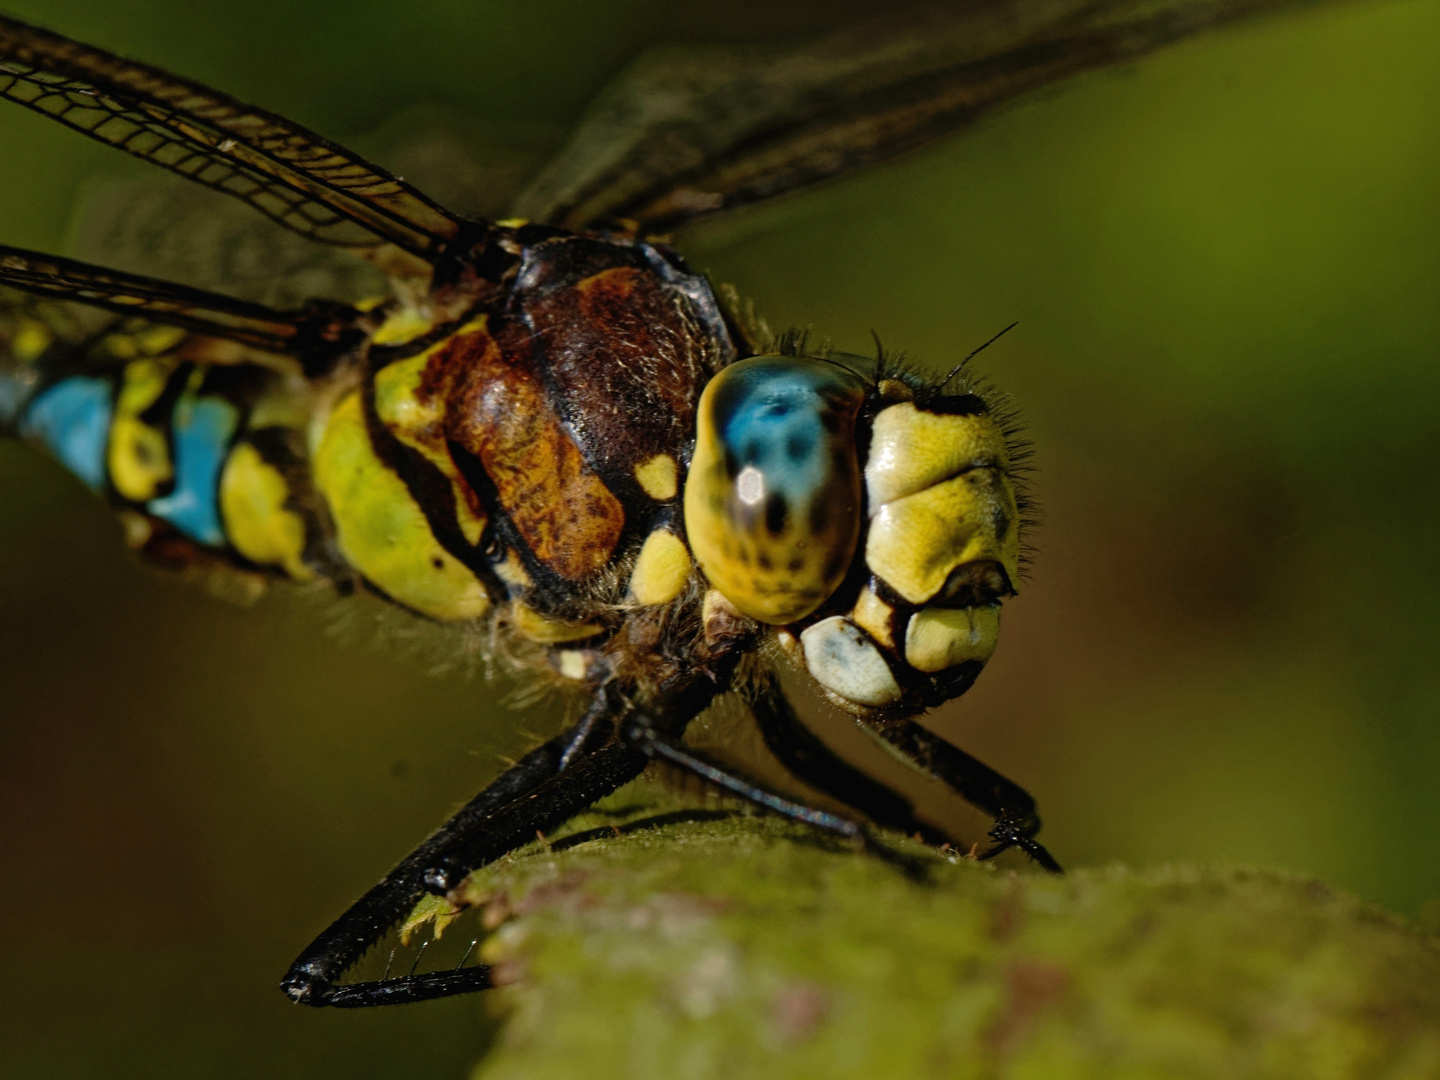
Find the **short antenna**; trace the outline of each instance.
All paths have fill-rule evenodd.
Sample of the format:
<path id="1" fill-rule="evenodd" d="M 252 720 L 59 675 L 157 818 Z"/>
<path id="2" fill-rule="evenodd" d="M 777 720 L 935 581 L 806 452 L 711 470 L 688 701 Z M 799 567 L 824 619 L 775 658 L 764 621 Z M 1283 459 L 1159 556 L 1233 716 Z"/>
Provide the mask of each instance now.
<path id="1" fill-rule="evenodd" d="M 1018 319 L 1004 328 L 964 357 L 961 361 L 954 366 L 946 377 L 936 389 L 941 390 L 960 373 L 969 361 L 1018 325 Z"/>

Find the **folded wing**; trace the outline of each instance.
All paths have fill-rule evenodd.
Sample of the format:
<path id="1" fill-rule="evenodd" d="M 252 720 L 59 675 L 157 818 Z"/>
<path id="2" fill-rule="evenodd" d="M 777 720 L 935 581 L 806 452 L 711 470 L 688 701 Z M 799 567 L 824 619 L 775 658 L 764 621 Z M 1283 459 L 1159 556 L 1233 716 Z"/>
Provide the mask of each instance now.
<path id="1" fill-rule="evenodd" d="M 0 284 L 51 299 L 74 301 L 129 315 L 137 315 L 207 335 L 229 339 L 265 351 L 281 353 L 303 352 L 315 348 L 314 324 L 322 313 L 319 305 L 312 311 L 285 312 L 215 293 L 136 274 L 130 274 L 56 256 L 0 245 Z M 335 318 L 350 310 L 342 305 L 325 305 L 334 309 Z"/>
<path id="2" fill-rule="evenodd" d="M 242 200 L 283 225 L 318 242 L 342 246 L 376 257 L 389 244 L 430 263 L 463 222 L 393 175 L 296 124 L 198 84 L 23 23 L 0 16 L 0 95 L 102 142 Z"/>
<path id="3" fill-rule="evenodd" d="M 1291 2 L 1280 0 L 981 0 L 906 10 L 790 47 L 668 49 L 645 55 L 605 92 L 559 156 L 518 196 L 514 215 L 579 229 L 612 219 L 632 219 L 649 232 L 665 232 L 706 213 L 763 200 L 866 165 L 882 162 L 965 126 L 993 106 L 1076 72 L 1130 58 L 1199 30 Z"/>

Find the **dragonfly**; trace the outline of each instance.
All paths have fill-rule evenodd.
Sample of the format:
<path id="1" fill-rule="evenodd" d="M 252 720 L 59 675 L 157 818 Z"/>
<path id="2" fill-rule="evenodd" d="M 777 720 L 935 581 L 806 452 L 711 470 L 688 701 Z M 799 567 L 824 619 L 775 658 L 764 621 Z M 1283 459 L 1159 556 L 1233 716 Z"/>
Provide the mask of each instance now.
<path id="1" fill-rule="evenodd" d="M 793 50 L 698 64 L 673 55 L 633 69 L 521 194 L 507 220 L 466 219 L 380 167 L 294 123 L 189 80 L 11 19 L 0 18 L 0 95 L 74 130 L 237 200 L 302 237 L 364 259 L 387 275 L 389 293 L 357 304 L 315 299 L 290 310 L 49 254 L 0 245 L 0 429 L 47 451 L 114 507 L 140 555 L 161 565 L 373 594 L 420 619 L 483 634 L 513 667 L 582 703 L 570 727 L 525 754 L 431 835 L 304 949 L 280 984 L 295 1003 L 353 1008 L 423 1000 L 490 987 L 486 964 L 346 982 L 355 962 L 428 898 L 453 896 L 474 870 L 551 831 L 658 762 L 739 798 L 879 853 L 878 826 L 966 850 L 972 846 L 918 815 L 909 799 L 840 757 L 804 724 L 782 689 L 778 669 L 794 670 L 887 747 L 994 819 L 986 858 L 1017 847 L 1048 871 L 1061 868 L 1036 838 L 1041 822 L 1028 792 L 920 724 L 919 716 L 969 689 L 996 648 L 1001 604 L 1019 585 L 1026 524 L 1025 449 L 1008 403 L 959 362 L 937 379 L 887 357 L 859 358 L 811 347 L 802 334 L 772 335 L 740 302 L 688 266 L 666 236 L 696 218 L 782 195 L 929 143 L 1025 90 L 1153 47 L 1238 11 L 1193 4 L 1095 13 L 1081 4 L 1029 12 L 998 2 L 918 14 L 904 28 L 859 27 Z M 685 730 L 719 699 L 743 701 L 770 751 L 795 778 L 847 810 L 818 807 L 769 788 L 685 744 Z"/>

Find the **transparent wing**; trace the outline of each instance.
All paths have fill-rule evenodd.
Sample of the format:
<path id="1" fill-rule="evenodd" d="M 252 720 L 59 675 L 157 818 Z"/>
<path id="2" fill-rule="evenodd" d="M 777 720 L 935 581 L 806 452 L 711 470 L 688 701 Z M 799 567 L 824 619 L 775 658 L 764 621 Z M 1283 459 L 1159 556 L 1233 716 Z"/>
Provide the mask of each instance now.
<path id="1" fill-rule="evenodd" d="M 77 261 L 0 245 L 0 284 L 48 299 L 74 301 L 125 314 L 139 315 L 204 334 L 231 339 L 266 351 L 286 353 L 307 347 L 310 338 L 304 331 L 311 317 L 301 312 L 281 312 L 258 304 L 152 278 L 110 270 Z"/>
<path id="2" fill-rule="evenodd" d="M 853 26 L 794 48 L 665 49 L 643 57 L 603 94 L 560 155 L 519 195 L 514 215 L 579 229 L 612 218 L 632 218 L 648 231 L 664 232 L 702 214 L 775 196 L 826 178 L 890 158 L 963 127 L 989 108 L 1072 73 L 1129 58 L 1204 28 L 1286 4 L 1291 0 L 982 0 L 919 9 Z"/>
<path id="3" fill-rule="evenodd" d="M 458 230 L 461 220 L 384 170 L 293 123 L 197 84 L 8 18 L 0 17 L 0 95 L 105 143 L 243 201 L 283 225 L 313 240 L 367 252 L 389 243 L 428 262 Z"/>

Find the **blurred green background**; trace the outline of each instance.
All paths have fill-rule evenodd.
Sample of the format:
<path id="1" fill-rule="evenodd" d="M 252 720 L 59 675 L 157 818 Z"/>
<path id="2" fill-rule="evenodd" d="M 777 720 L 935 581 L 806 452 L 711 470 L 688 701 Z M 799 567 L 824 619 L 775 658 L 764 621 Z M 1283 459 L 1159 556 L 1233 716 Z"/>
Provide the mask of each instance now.
<path id="1" fill-rule="evenodd" d="M 862 352 L 871 333 L 939 368 L 1014 319 L 1021 325 L 985 355 L 983 367 L 1020 400 L 1039 451 L 1042 553 L 1020 598 L 1007 605 L 1002 648 L 973 693 L 935 719 L 940 729 L 1038 794 L 1050 847 L 1068 865 L 1226 860 L 1296 868 L 1411 915 L 1440 895 L 1440 162 L 1440 3 L 1409 0 L 1322 7 L 1218 33 L 1032 97 L 966 134 L 880 170 L 691 230 L 678 241 L 693 262 L 752 298 L 774 326 L 804 325 Z M 491 1033 L 474 998 L 355 1014 L 295 1010 L 274 987 L 295 951 L 551 720 L 500 705 L 509 683 L 426 674 L 443 655 L 425 643 L 408 659 L 366 628 L 377 612 L 277 592 L 251 608 L 231 607 L 134 564 L 110 515 L 57 466 L 8 443 L 0 448 L 0 1065 L 5 1077 L 460 1077 Z M 214 84 L 383 158 L 415 131 L 442 131 L 483 155 L 471 181 L 500 190 L 558 145 L 587 100 L 630 56 L 658 41 L 786 41 L 875 7 L 864 3 L 528 0 L 523 3 L 8 0 L 11 13 Z M 84 184 L 144 169 L 17 108 L 0 109 L 0 241 L 57 250 Z M 437 191 L 471 208 L 494 209 L 495 191 Z"/>

